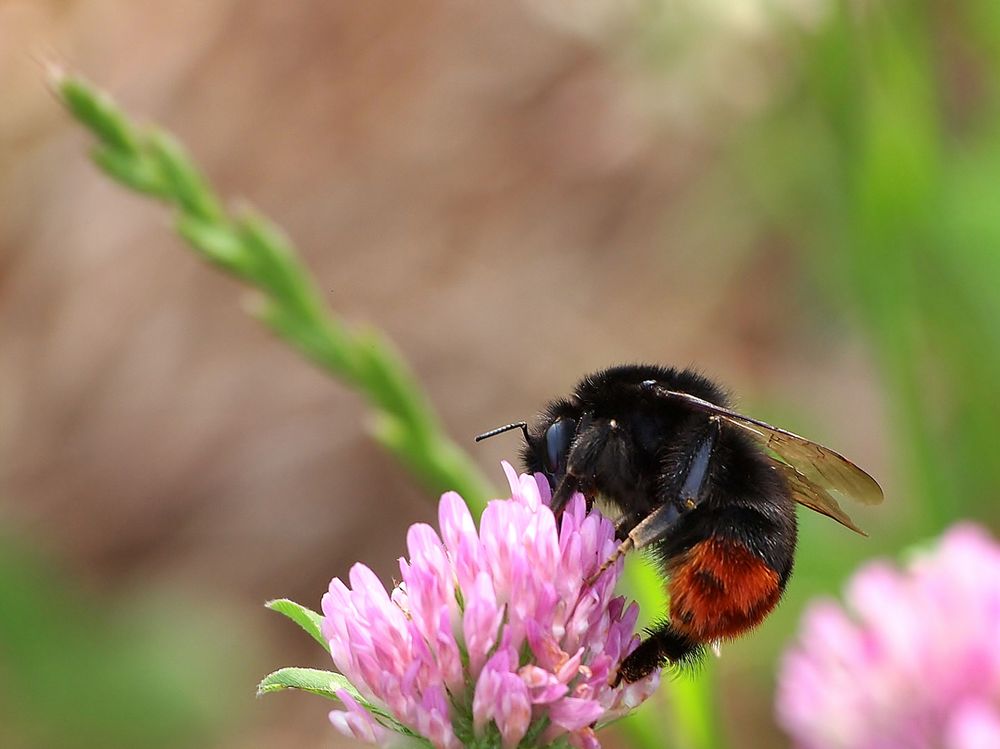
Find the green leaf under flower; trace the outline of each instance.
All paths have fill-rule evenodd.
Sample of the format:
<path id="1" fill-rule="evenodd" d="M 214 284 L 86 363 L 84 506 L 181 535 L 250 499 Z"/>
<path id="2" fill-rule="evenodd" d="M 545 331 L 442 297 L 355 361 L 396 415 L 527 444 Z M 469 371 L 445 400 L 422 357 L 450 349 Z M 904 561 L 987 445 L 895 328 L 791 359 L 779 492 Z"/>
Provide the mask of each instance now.
<path id="1" fill-rule="evenodd" d="M 284 615 L 300 626 L 301 628 L 318 642 L 329 652 L 330 648 L 328 643 L 322 633 L 322 615 L 289 599 L 278 599 L 270 601 L 266 604 L 267 608 Z"/>
<path id="2" fill-rule="evenodd" d="M 416 740 L 416 745 L 429 748 L 430 744 L 398 721 L 381 707 L 369 701 L 340 673 L 304 667 L 286 667 L 269 674 L 258 684 L 257 695 L 261 696 L 289 689 L 309 692 L 343 704 L 337 692 L 342 690 L 348 694 L 375 717 L 377 721 L 394 732 Z"/>
<path id="3" fill-rule="evenodd" d="M 364 706 L 369 706 L 355 688 L 342 674 L 318 669 L 295 667 L 286 667 L 272 673 L 265 677 L 258 686 L 257 692 L 259 696 L 289 689 L 293 689 L 310 692 L 339 702 L 340 698 L 336 694 L 338 690 L 344 690 Z"/>

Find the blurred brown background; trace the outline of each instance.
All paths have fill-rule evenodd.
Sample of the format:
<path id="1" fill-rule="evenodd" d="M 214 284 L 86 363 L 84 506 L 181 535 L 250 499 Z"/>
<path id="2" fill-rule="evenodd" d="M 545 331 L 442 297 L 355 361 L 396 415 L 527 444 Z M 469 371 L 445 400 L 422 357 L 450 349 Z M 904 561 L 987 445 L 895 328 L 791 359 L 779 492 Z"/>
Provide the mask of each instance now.
<path id="1" fill-rule="evenodd" d="M 195 260 L 172 234 L 164 210 L 110 185 L 84 157 L 89 143 L 45 90 L 38 58 L 54 57 L 107 88 L 129 110 L 166 126 L 185 142 L 223 194 L 253 204 L 289 230 L 338 314 L 384 328 L 411 362 L 450 430 L 499 484 L 498 460 L 515 456 L 514 438 L 471 446 L 472 434 L 532 413 L 589 369 L 633 359 L 697 366 L 741 394 L 744 407 L 826 440 L 874 471 L 892 495 L 880 392 L 865 340 L 852 330 L 853 316 L 822 299 L 823 279 L 784 231 L 761 229 L 757 206 L 730 177 L 725 156 L 732 138 L 771 104 L 784 83 L 779 28 L 817 23 L 813 4 L 786 2 L 779 25 L 754 3 L 666 4 L 603 2 L 349 2 L 9 0 L 0 3 L 0 364 L 0 519 L 17 542 L 38 552 L 84 609 L 153 597 L 180 619 L 179 606 L 211 610 L 229 631 L 224 685 L 199 675 L 197 688 L 232 694 L 204 730 L 175 745 L 246 747 L 339 745 L 320 700 L 295 695 L 253 700 L 254 680 L 282 664 L 326 665 L 308 639 L 261 606 L 268 597 L 287 596 L 316 606 L 329 579 L 360 559 L 390 577 L 409 522 L 432 517 L 433 505 L 409 475 L 366 436 L 359 398 L 313 369 L 241 312 L 245 291 Z M 752 744 L 732 730 L 733 746 L 771 746 L 769 691 L 756 693 L 740 643 L 719 679 L 734 722 L 761 732 Z M 0 726 L 0 742 L 17 747 L 52 742 L 16 721 Z"/>

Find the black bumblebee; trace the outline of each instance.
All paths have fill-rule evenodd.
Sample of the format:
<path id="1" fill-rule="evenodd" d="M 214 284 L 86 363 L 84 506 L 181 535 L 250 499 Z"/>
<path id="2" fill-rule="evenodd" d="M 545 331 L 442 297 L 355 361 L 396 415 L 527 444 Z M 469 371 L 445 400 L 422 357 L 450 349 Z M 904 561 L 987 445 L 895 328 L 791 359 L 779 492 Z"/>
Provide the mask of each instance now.
<path id="1" fill-rule="evenodd" d="M 524 468 L 547 476 L 553 493 L 552 510 L 558 515 L 574 492 L 582 492 L 589 504 L 598 499 L 621 512 L 617 527 L 622 546 L 602 570 L 629 549 L 651 547 L 669 581 L 670 614 L 621 665 L 616 680 L 635 681 L 664 665 L 687 662 L 698 657 L 709 643 L 734 638 L 758 625 L 779 602 L 792 569 L 797 535 L 795 503 L 800 503 L 864 535 L 830 494 L 830 490 L 869 505 L 883 501 L 882 491 L 874 479 L 840 454 L 799 436 L 729 410 L 725 394 L 715 383 L 692 371 L 649 365 L 622 365 L 583 377 L 569 397 L 551 401 L 535 425 L 519 422 L 479 435 L 477 441 L 514 428 L 524 431 Z"/>

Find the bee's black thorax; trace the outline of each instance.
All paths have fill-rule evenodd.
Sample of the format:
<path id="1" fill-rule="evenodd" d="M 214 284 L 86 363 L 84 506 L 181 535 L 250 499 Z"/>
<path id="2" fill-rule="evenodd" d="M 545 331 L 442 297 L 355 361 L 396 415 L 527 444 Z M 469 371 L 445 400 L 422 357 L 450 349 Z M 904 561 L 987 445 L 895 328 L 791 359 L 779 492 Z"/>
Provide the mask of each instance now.
<path id="1" fill-rule="evenodd" d="M 591 374 L 579 382 L 570 397 L 551 402 L 531 430 L 529 440 L 522 453 L 527 470 L 546 474 L 553 488 L 562 479 L 566 466 L 554 472 L 546 463 L 546 434 L 551 425 L 564 418 L 573 418 L 577 425 L 571 453 L 581 470 L 579 488 L 586 496 L 600 495 L 626 512 L 647 513 L 657 505 L 655 496 L 661 483 L 660 475 L 665 455 L 687 435 L 697 436 L 698 426 L 692 434 L 693 423 L 705 427 L 706 419 L 682 407 L 639 391 L 638 387 L 644 381 L 654 379 L 668 386 L 721 405 L 727 400 L 723 391 L 712 382 L 694 372 L 652 365 L 623 365 Z"/>

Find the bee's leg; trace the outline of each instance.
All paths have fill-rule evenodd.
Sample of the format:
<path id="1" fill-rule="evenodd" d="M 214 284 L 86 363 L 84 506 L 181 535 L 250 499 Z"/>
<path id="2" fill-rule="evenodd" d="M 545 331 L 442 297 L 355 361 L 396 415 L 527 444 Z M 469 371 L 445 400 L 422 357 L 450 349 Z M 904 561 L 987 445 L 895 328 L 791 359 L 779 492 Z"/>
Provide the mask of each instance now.
<path id="1" fill-rule="evenodd" d="M 595 574 L 587 580 L 587 584 L 591 584 L 598 578 L 622 556 L 635 548 L 642 548 L 652 543 L 667 533 L 673 526 L 682 513 L 674 503 L 667 503 L 659 507 L 635 525 L 622 542 L 612 554 L 602 565 Z"/>
<path id="2" fill-rule="evenodd" d="M 709 432 L 699 443 L 687 467 L 683 482 L 675 500 L 682 511 L 693 509 L 702 501 L 711 460 L 720 431 L 720 419 L 716 416 L 711 416 Z"/>
<path id="3" fill-rule="evenodd" d="M 633 512 L 622 515 L 616 523 L 615 530 L 616 539 L 620 541 L 624 541 L 635 527 L 646 517 L 642 514 Z"/>
<path id="4" fill-rule="evenodd" d="M 582 490 L 586 499 L 588 512 L 592 507 L 593 499 L 587 486 L 588 480 L 592 481 L 594 467 L 607 439 L 608 432 L 612 429 L 610 424 L 601 420 L 595 420 L 591 413 L 585 413 L 580 420 L 576 432 L 577 436 L 568 455 L 565 474 L 559 482 L 553 495 L 551 509 L 558 516 L 574 493 Z"/>
<path id="5" fill-rule="evenodd" d="M 631 654 L 624 659 L 613 678 L 612 686 L 616 686 L 623 681 L 630 683 L 640 680 L 669 663 L 674 664 L 695 661 L 705 649 L 702 645 L 677 632 L 668 621 L 663 621 L 648 631 L 649 635 Z"/>
<path id="6" fill-rule="evenodd" d="M 558 517 L 571 497 L 578 490 L 578 480 L 576 476 L 567 471 L 558 484 L 552 496 L 551 507 L 552 512 Z M 588 499 L 588 510 L 590 503 Z"/>

